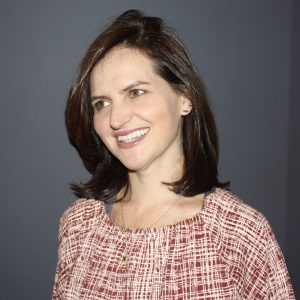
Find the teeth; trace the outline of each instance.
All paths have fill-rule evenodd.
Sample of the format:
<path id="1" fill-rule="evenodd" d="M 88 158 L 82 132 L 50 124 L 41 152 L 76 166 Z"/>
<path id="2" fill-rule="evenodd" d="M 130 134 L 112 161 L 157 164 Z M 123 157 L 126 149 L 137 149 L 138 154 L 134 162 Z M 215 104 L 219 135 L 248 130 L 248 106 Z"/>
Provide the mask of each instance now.
<path id="1" fill-rule="evenodd" d="M 123 136 L 119 136 L 117 137 L 118 141 L 126 142 L 127 143 L 133 141 L 135 138 L 140 137 L 146 134 L 149 130 L 149 128 L 144 129 L 140 130 L 139 130 L 132 132 L 127 135 Z"/>

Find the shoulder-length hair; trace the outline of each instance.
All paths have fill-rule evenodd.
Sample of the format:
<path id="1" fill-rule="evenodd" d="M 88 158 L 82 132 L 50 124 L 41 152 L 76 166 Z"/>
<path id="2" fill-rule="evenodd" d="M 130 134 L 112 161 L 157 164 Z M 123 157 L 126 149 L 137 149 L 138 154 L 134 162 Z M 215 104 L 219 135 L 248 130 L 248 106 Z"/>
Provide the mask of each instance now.
<path id="1" fill-rule="evenodd" d="M 210 190 L 214 187 L 219 187 L 227 185 L 219 182 L 217 170 L 218 158 L 218 144 L 216 128 L 212 112 L 208 104 L 205 88 L 192 64 L 190 58 L 175 33 L 164 25 L 162 19 L 155 17 L 149 17 L 137 10 L 129 10 L 122 14 L 103 32 L 96 38 L 87 51 L 82 61 L 76 78 L 70 92 L 66 109 L 66 124 L 70 141 L 75 146 L 85 166 L 92 176 L 86 183 L 72 184 L 71 188 L 77 197 L 92 198 L 107 201 L 114 199 L 117 192 L 124 188 L 128 191 L 128 170 L 110 153 L 94 130 L 93 123 L 93 110 L 90 99 L 90 77 L 93 69 L 113 47 L 120 46 L 136 49 L 140 51 L 154 62 L 156 73 L 164 79 L 177 91 L 184 94 L 189 98 L 192 104 L 192 110 L 187 116 L 183 117 L 182 132 L 182 143 L 184 156 L 183 177 L 176 182 L 166 183 L 175 193 L 190 197 Z"/>

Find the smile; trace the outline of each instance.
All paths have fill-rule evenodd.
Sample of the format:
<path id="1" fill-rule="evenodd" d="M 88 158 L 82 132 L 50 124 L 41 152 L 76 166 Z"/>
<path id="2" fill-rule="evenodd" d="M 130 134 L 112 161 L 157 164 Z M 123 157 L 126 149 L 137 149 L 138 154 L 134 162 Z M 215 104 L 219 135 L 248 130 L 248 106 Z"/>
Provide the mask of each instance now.
<path id="1" fill-rule="evenodd" d="M 149 128 L 146 128 L 142 129 L 136 130 L 126 135 L 121 135 L 117 136 L 117 140 L 120 142 L 129 143 L 136 140 L 137 139 L 145 135 L 149 130 Z"/>

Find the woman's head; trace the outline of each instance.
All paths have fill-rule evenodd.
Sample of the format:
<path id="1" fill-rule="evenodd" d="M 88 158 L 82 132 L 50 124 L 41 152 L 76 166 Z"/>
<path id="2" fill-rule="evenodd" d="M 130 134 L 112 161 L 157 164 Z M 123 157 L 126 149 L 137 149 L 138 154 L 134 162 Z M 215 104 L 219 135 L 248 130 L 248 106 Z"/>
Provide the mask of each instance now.
<path id="1" fill-rule="evenodd" d="M 109 151 L 97 134 L 93 126 L 94 114 L 91 97 L 96 95 L 91 95 L 91 76 L 96 67 L 111 53 L 117 49 L 128 49 L 136 51 L 152 62 L 154 73 L 166 81 L 174 92 L 189 100 L 192 110 L 183 118 L 181 126 L 182 144 L 184 158 L 183 177 L 176 182 L 170 184 L 175 192 L 187 196 L 191 196 L 206 191 L 214 186 L 218 186 L 217 171 L 218 149 L 216 131 L 212 114 L 208 105 L 205 90 L 184 48 L 174 33 L 166 27 L 161 19 L 153 17 L 146 17 L 140 11 L 130 10 L 121 15 L 101 34 L 97 38 L 89 48 L 82 62 L 76 79 L 71 89 L 66 111 L 66 122 L 70 140 L 77 149 L 85 165 L 92 175 L 92 179 L 84 185 L 74 185 L 73 188 L 78 196 L 108 198 L 128 184 L 127 170 Z"/>
<path id="2" fill-rule="evenodd" d="M 140 50 L 119 46 L 113 48 L 93 69 L 90 80 L 91 102 L 94 109 L 94 128 L 97 134 L 110 152 L 129 170 L 135 172 L 142 172 L 149 168 L 159 170 L 173 170 L 173 175 L 178 174 L 177 179 L 181 177 L 183 159 L 182 148 L 182 116 L 186 115 L 191 109 L 190 100 L 181 93 L 173 89 L 171 85 L 156 73 L 154 61 L 143 54 Z"/>

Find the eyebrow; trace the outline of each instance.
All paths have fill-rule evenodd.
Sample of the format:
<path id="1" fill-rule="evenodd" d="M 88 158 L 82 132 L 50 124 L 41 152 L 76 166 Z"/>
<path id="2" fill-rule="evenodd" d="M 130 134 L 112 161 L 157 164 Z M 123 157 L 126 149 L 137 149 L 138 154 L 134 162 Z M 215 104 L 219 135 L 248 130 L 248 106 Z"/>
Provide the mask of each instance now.
<path id="1" fill-rule="evenodd" d="M 132 89 L 141 85 L 148 85 L 151 83 L 144 81 L 137 80 L 139 81 L 136 81 L 130 84 L 121 90 L 122 92 L 126 92 Z M 109 99 L 109 97 L 102 95 L 98 95 L 100 96 L 94 96 L 90 97 L 90 101 L 93 102 L 94 100 L 98 100 L 100 99 L 105 100 Z"/>
<path id="2" fill-rule="evenodd" d="M 92 96 L 91 95 L 90 100 L 91 103 L 96 100 L 101 100 L 99 99 L 104 100 L 109 100 L 109 97 L 103 96 Z"/>
<path id="3" fill-rule="evenodd" d="M 122 91 L 125 92 L 140 85 L 147 85 L 151 84 L 149 82 L 141 81 L 136 81 L 132 83 L 123 89 Z"/>

